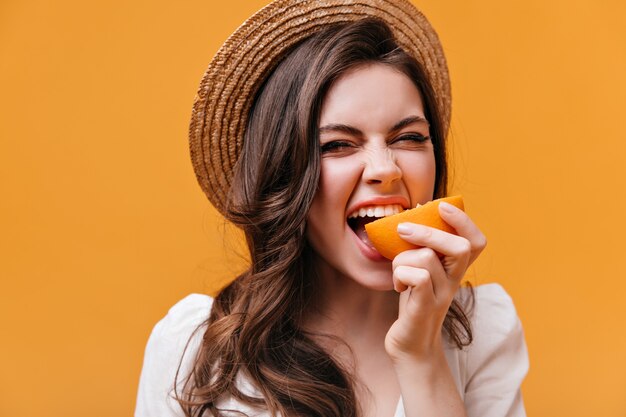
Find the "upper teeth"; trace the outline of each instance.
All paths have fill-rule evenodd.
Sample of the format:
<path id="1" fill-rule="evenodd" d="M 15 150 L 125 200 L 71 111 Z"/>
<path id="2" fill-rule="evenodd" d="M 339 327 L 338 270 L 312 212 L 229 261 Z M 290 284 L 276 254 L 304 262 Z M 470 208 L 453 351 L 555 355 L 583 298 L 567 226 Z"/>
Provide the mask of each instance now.
<path id="1" fill-rule="evenodd" d="M 403 211 L 403 207 L 398 204 L 394 204 L 390 205 L 376 205 L 363 207 L 353 212 L 348 216 L 349 218 L 366 217 L 383 217 L 395 214 Z"/>

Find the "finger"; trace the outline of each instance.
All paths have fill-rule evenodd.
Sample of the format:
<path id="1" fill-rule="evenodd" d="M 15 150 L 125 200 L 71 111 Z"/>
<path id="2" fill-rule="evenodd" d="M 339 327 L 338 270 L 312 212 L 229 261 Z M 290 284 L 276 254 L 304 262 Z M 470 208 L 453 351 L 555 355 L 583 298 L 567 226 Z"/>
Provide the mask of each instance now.
<path id="1" fill-rule="evenodd" d="M 412 223 L 401 223 L 398 228 L 398 232 L 400 237 L 408 242 L 419 246 L 428 247 L 444 255 L 443 263 L 448 276 L 459 281 L 469 265 L 469 261 L 471 254 L 471 245 L 469 241 L 463 237 L 454 235 L 431 227 Z"/>
<path id="2" fill-rule="evenodd" d="M 427 270 L 420 268 L 414 268 L 406 266 L 399 266 L 394 272 L 394 283 L 398 283 L 398 289 L 402 289 L 400 296 L 400 313 L 411 312 L 410 314 L 415 314 L 419 311 L 430 311 L 436 303 L 434 291 L 430 274 Z"/>
<path id="3" fill-rule="evenodd" d="M 456 235 L 437 229 L 431 227 L 413 223 L 401 223 L 398 227 L 398 233 L 400 237 L 408 242 L 418 246 L 429 247 L 446 256 L 461 257 L 469 253 L 471 249 L 471 243 L 465 237 Z"/>
<path id="4" fill-rule="evenodd" d="M 421 268 L 416 268 L 402 265 L 396 268 L 393 273 L 394 283 L 394 289 L 399 292 L 402 292 L 411 289 L 410 298 L 412 299 L 420 305 L 432 304 L 435 296 L 430 273 L 428 270 Z"/>
<path id="5" fill-rule="evenodd" d="M 438 266 L 441 267 L 441 263 L 437 254 L 433 249 L 426 247 L 421 247 L 419 248 L 407 250 L 397 255 L 392 262 L 392 268 L 394 271 L 397 267 L 406 266 L 416 268 L 422 268 L 431 271 Z"/>
<path id="6" fill-rule="evenodd" d="M 402 266 L 407 267 L 418 268 L 427 270 L 430 275 L 435 296 L 437 298 L 447 299 L 450 295 L 456 292 L 458 285 L 454 279 L 449 279 L 444 267 L 436 252 L 432 249 L 427 247 L 404 251 L 394 258 L 392 266 L 394 270 Z"/>
<path id="7" fill-rule="evenodd" d="M 472 249 L 472 254 L 470 260 L 470 265 L 487 245 L 487 240 L 485 236 L 466 213 L 453 205 L 443 202 L 438 205 L 440 215 L 444 221 L 454 228 L 459 236 L 464 237 L 470 241 Z"/>

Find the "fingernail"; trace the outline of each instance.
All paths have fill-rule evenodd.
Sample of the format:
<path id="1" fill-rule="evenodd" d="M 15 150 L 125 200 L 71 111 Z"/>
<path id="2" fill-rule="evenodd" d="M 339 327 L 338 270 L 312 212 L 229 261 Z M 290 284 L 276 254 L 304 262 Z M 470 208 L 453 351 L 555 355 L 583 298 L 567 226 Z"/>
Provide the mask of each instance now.
<path id="1" fill-rule="evenodd" d="M 406 223 L 400 223 L 397 228 L 398 233 L 403 235 L 407 235 L 411 234 L 411 230 L 412 232 L 410 225 Z"/>
<path id="2" fill-rule="evenodd" d="M 439 207 L 444 211 L 448 213 L 452 213 L 454 212 L 456 207 L 446 202 L 440 202 Z"/>

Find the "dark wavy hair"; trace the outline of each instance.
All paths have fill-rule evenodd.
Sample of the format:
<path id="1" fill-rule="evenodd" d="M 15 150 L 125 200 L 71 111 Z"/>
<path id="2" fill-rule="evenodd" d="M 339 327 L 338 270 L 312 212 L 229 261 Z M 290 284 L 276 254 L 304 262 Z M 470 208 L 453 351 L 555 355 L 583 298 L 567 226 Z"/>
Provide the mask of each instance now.
<path id="1" fill-rule="evenodd" d="M 379 63 L 393 67 L 409 77 L 421 93 L 430 130 L 436 163 L 435 198 L 446 196 L 447 174 L 445 137 L 433 90 L 422 67 L 399 47 L 387 25 L 375 18 L 334 25 L 302 41 L 289 52 L 267 78 L 255 97 L 227 206 L 226 218 L 244 231 L 252 265 L 215 298 L 210 316 L 197 330 L 204 330 L 204 335 L 191 372 L 185 379 L 181 394 L 175 385 L 176 397 L 187 417 L 221 416 L 217 400 L 228 397 L 286 416 L 350 417 L 359 415 L 352 376 L 300 326 L 313 291 L 312 250 L 305 239 L 306 216 L 317 189 L 320 175 L 320 153 L 318 137 L 318 121 L 324 96 L 334 81 L 348 70 L 360 65 Z M 454 299 L 444 323 L 444 331 L 460 349 L 472 342 L 472 331 L 463 306 Z M 261 399 L 242 392 L 236 382 L 237 375 L 244 375 L 259 391 Z"/>

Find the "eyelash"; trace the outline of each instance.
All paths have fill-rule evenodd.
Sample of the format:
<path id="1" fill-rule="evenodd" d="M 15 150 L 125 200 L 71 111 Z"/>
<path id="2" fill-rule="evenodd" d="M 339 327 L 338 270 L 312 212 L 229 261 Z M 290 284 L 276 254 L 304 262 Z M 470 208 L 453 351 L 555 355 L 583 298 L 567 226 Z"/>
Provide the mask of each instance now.
<path id="1" fill-rule="evenodd" d="M 353 146 L 350 142 L 344 141 L 331 141 L 326 143 L 321 146 L 321 154 Z M 419 134 L 406 134 L 399 137 L 392 141 L 392 143 L 408 140 L 409 141 L 419 143 L 423 143 L 431 139 L 430 136 L 426 136 Z"/>
<path id="2" fill-rule="evenodd" d="M 325 153 L 343 148 L 349 147 L 352 146 L 349 142 L 341 141 L 333 141 L 325 143 L 321 146 L 321 150 L 322 154 Z"/>
<path id="3" fill-rule="evenodd" d="M 394 142 L 402 140 L 409 140 L 413 142 L 423 143 L 431 139 L 430 136 L 426 136 L 419 134 L 407 134 L 401 136 L 397 138 Z"/>

